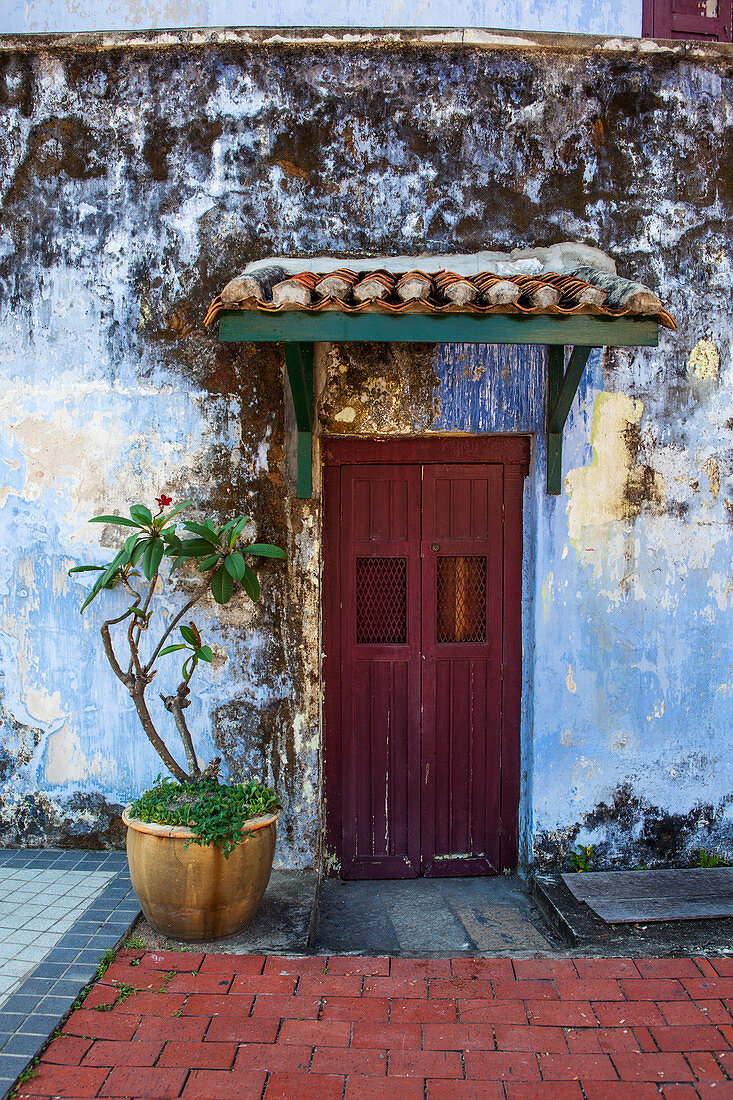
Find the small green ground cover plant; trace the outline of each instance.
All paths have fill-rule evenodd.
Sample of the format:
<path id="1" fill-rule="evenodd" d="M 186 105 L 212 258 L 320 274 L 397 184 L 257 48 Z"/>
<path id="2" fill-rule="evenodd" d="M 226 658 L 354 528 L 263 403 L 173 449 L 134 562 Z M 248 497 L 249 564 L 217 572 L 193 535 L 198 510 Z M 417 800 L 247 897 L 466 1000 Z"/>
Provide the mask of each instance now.
<path id="1" fill-rule="evenodd" d="M 595 858 L 595 847 L 591 845 L 588 846 L 576 845 L 575 850 L 571 852 L 569 857 L 570 861 L 571 870 L 577 873 L 586 872 L 590 871 Z"/>
<path id="2" fill-rule="evenodd" d="M 222 606 L 241 593 L 252 601 L 260 599 L 260 583 L 250 559 L 286 559 L 285 551 L 272 544 L 243 542 L 250 517 L 236 516 L 220 526 L 207 518 L 200 522 L 182 519 L 181 513 L 194 503 L 187 500 L 171 509 L 172 498 L 163 494 L 156 499 L 157 512 L 142 504 L 132 504 L 128 517 L 109 514 L 94 517 L 90 522 L 120 527 L 130 532 L 111 562 L 105 565 L 87 564 L 69 569 L 69 574 L 97 573 L 96 577 L 81 606 L 82 613 L 104 591 L 122 591 L 130 599 L 99 627 L 106 657 L 116 677 L 129 692 L 145 734 L 174 779 L 160 779 L 132 805 L 132 815 L 142 821 L 189 826 L 197 843 L 219 845 L 227 858 L 236 845 L 246 819 L 280 808 L 275 792 L 258 782 L 229 785 L 218 783 L 219 756 L 201 768 L 185 713 L 190 705 L 190 681 L 200 663 L 211 664 L 214 655 L 194 621 L 182 622 L 194 607 L 209 595 Z M 158 662 L 172 653 L 185 654 L 178 687 L 159 696 L 180 737 L 187 766 L 181 765 L 154 722 L 145 692 L 159 671 Z M 187 566 L 186 587 L 195 589 L 177 613 L 163 620 L 161 598 L 165 594 L 167 604 L 179 572 Z"/>
<path id="3" fill-rule="evenodd" d="M 709 853 L 704 849 L 700 849 L 698 853 L 698 857 L 694 866 L 697 868 L 708 868 L 725 867 L 730 866 L 730 862 L 714 853 Z"/>

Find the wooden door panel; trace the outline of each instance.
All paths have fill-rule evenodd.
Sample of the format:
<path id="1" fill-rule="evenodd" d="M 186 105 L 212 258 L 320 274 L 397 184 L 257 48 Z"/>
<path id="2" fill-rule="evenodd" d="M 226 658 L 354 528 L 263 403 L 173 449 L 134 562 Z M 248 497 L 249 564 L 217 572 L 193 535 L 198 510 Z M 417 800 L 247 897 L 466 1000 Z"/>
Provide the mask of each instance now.
<path id="1" fill-rule="evenodd" d="M 420 561 L 419 557 L 420 493 L 419 467 L 382 466 L 343 466 L 341 472 L 342 525 L 341 540 L 341 735 L 344 819 L 342 825 L 342 873 L 347 877 L 406 877 L 419 873 L 420 658 Z"/>
<path id="2" fill-rule="evenodd" d="M 500 862 L 501 713 L 503 522 L 503 466 L 425 466 L 423 480 L 422 577 L 423 726 L 422 730 L 423 774 L 421 844 L 423 873 L 430 875 L 463 875 L 497 873 Z"/>

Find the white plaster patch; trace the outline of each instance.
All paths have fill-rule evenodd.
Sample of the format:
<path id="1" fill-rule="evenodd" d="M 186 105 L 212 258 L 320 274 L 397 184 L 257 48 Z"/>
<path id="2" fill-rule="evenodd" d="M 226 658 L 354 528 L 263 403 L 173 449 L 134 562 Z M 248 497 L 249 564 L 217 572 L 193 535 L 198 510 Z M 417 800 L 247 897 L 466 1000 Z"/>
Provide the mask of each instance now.
<path id="1" fill-rule="evenodd" d="M 55 785 L 63 785 L 70 782 L 79 782 L 92 778 L 110 780 L 116 772 L 116 763 L 110 756 L 104 757 L 100 751 L 95 752 L 91 760 L 85 754 L 77 731 L 67 723 L 60 729 L 49 736 L 46 747 L 46 760 L 45 775 L 48 782 Z"/>
<path id="2" fill-rule="evenodd" d="M 27 713 L 36 721 L 49 725 L 68 717 L 66 713 L 61 706 L 61 696 L 58 690 L 51 694 L 40 687 L 27 687 L 23 695 L 23 700 Z"/>
<path id="3" fill-rule="evenodd" d="M 721 485 L 719 464 L 716 458 L 711 456 L 703 465 L 703 469 L 708 478 L 710 493 L 713 499 L 716 500 L 719 494 Z"/>
<path id="4" fill-rule="evenodd" d="M 348 406 L 335 415 L 334 420 L 345 423 L 352 423 L 356 417 L 356 411 L 352 406 Z"/>
<path id="5" fill-rule="evenodd" d="M 550 572 L 545 583 L 542 587 L 543 621 L 547 622 L 550 616 L 554 595 L 554 574 Z"/>

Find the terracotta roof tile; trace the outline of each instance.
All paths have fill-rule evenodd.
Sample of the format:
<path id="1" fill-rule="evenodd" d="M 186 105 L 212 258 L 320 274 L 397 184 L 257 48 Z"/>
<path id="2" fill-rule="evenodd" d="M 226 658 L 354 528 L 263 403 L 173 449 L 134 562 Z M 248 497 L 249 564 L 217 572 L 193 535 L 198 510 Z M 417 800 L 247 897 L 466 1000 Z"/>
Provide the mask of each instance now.
<path id="1" fill-rule="evenodd" d="M 676 330 L 676 323 L 651 289 L 601 269 L 584 266 L 560 273 L 551 270 L 537 274 L 499 274 L 487 270 L 469 276 L 444 269 L 433 273 L 417 270 L 401 272 L 379 268 L 372 271 L 337 268 L 329 272 L 299 271 L 288 272 L 285 266 L 259 267 L 231 280 L 210 306 L 204 324 L 211 324 L 221 310 L 255 310 L 263 312 L 302 310 L 312 313 L 334 310 L 350 313 L 384 312 L 393 314 L 414 313 L 437 314 L 456 312 L 478 315 L 493 313 L 518 314 L 589 314 L 606 317 L 645 316 L 668 328 Z"/>

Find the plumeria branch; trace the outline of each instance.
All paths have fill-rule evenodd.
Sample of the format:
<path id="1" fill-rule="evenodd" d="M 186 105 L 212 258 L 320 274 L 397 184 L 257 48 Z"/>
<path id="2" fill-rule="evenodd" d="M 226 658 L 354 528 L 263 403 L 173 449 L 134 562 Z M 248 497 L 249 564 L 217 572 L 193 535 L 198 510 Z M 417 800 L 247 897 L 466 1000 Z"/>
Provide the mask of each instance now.
<path id="1" fill-rule="evenodd" d="M 155 500 L 159 510 L 154 514 L 146 505 L 131 505 L 130 518 L 112 515 L 95 516 L 92 521 L 133 529 L 109 566 L 82 565 L 69 570 L 70 574 L 90 571 L 99 573 L 81 608 L 82 612 L 104 590 L 121 586 L 132 596 L 133 602 L 122 614 L 103 622 L 101 629 L 104 651 L 113 673 L 129 691 L 144 732 L 170 771 L 181 783 L 218 775 L 219 756 L 201 770 L 184 712 L 190 705 L 190 681 L 200 661 L 211 664 L 213 656 L 210 646 L 204 644 L 196 624 L 180 625 L 185 615 L 209 593 L 218 604 L 224 604 L 241 591 L 254 601 L 260 596 L 259 580 L 244 556 L 285 559 L 284 550 L 266 543 L 237 547 L 249 517 L 238 516 L 218 528 L 208 519 L 201 524 L 184 520 L 182 534 L 177 531 L 179 513 L 192 504 L 189 500 L 166 512 L 174 500 L 163 493 Z M 161 576 L 160 569 L 166 558 L 170 560 L 169 576 L 185 561 L 196 561 L 203 580 L 198 591 L 189 599 L 164 630 L 147 663 L 141 661 L 139 649 L 143 632 L 148 630 L 155 608 L 153 600 Z M 159 670 L 154 667 L 160 657 L 184 649 L 187 654 L 182 667 L 182 681 L 173 695 L 159 694 L 165 708 L 172 716 L 183 745 L 189 772 L 181 767 L 156 729 L 145 699 L 145 691 Z M 111 628 L 125 623 L 129 663 L 126 672 L 121 665 L 113 644 Z M 148 588 L 138 593 L 131 581 L 139 566 Z M 178 625 L 182 641 L 165 645 Z"/>

